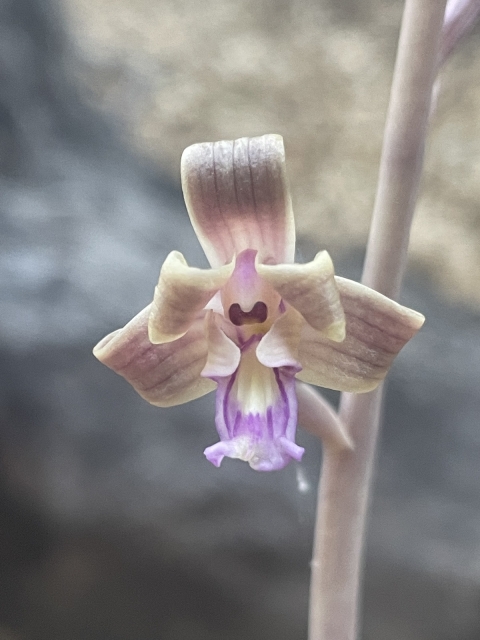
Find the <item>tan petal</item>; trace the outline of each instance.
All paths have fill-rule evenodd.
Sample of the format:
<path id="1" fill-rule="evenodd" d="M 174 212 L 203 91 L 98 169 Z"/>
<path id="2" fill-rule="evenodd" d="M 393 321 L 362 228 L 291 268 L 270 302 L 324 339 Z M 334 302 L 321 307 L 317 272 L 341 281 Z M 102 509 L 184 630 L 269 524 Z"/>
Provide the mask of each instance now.
<path id="1" fill-rule="evenodd" d="M 155 344 L 160 344 L 173 341 L 184 335 L 197 315 L 227 281 L 235 268 L 233 263 L 214 269 L 202 269 L 190 267 L 181 253 L 173 250 L 167 257 L 162 267 L 158 283 L 156 287 L 148 325 L 148 330 L 150 341 Z"/>
<path id="2" fill-rule="evenodd" d="M 206 364 L 201 375 L 209 378 L 224 377 L 232 375 L 237 369 L 240 362 L 241 352 L 239 348 L 218 326 L 216 320 L 216 314 L 212 311 L 208 311 L 206 321 L 207 325 L 208 347 L 208 355 Z"/>
<path id="3" fill-rule="evenodd" d="M 313 328 L 324 333 L 330 339 L 339 342 L 343 341 L 345 337 L 345 320 L 338 290 L 334 276 L 334 267 L 328 252 L 322 251 L 316 255 L 314 260 L 306 264 L 298 264 L 256 265 L 258 274 L 270 284 L 284 300 L 293 306 Z"/>
<path id="4" fill-rule="evenodd" d="M 150 306 L 142 311 L 123 328 L 111 333 L 98 343 L 92 352 L 101 362 L 124 377 L 142 397 L 152 404 L 163 407 L 181 404 L 202 396 L 216 388 L 216 383 L 199 375 L 207 362 L 207 340 L 205 335 L 203 314 L 195 319 L 186 335 L 173 342 L 160 345 L 155 345 L 150 342 L 147 329 Z"/>
<path id="5" fill-rule="evenodd" d="M 292 308 L 290 306 L 285 313 L 280 316 L 274 323 L 270 330 L 264 335 L 257 346 L 256 353 L 259 362 L 269 368 L 290 367 L 299 368 L 298 355 L 298 348 L 302 327 L 305 322 L 301 315 Z"/>
<path id="6" fill-rule="evenodd" d="M 425 318 L 420 314 L 402 306 L 380 294 L 358 283 L 338 277 L 336 279 L 346 319 L 346 339 L 341 343 L 336 343 L 324 337 L 321 333 L 304 323 L 299 344 L 298 356 L 303 369 L 297 376 L 300 380 L 320 386 L 343 391 L 358 392 L 366 392 L 372 390 L 383 380 L 395 357 L 401 349 L 415 334 L 423 324 Z"/>
<path id="7" fill-rule="evenodd" d="M 278 135 L 266 135 L 258 137 L 191 145 L 183 152 L 181 163 L 182 185 L 188 211 L 199 240 L 212 267 L 229 263 L 235 255 L 247 249 L 258 250 L 260 262 L 292 262 L 294 256 L 295 234 L 293 215 L 287 183 L 283 139 Z"/>

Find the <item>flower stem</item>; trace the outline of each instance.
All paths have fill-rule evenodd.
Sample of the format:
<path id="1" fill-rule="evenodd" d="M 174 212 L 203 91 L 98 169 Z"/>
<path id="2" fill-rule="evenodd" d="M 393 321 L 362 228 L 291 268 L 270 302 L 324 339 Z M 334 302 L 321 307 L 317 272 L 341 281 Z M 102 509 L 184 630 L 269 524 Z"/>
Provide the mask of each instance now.
<path id="1" fill-rule="evenodd" d="M 392 298 L 398 297 L 405 269 L 410 229 L 420 181 L 433 84 L 436 73 L 440 40 L 446 0 L 406 0 L 384 137 L 376 197 L 364 268 L 363 283 Z M 311 584 L 309 632 L 309 640 L 353 640 L 357 637 L 359 590 L 361 573 L 365 526 L 382 400 L 382 387 L 373 392 L 361 395 L 341 394 L 340 416 L 354 442 L 355 451 L 340 451 L 330 447 L 325 448 L 320 481 Z"/>

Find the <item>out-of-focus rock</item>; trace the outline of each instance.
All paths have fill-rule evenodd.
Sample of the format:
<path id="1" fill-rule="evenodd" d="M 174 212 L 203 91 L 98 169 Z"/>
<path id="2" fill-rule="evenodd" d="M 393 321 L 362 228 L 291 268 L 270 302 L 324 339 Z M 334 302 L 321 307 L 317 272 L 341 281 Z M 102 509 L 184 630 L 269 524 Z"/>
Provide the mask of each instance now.
<path id="1" fill-rule="evenodd" d="M 0 56 L 3 78 L 0 90 L 0 134 L 7 147 L 1 160 L 3 171 L 0 177 L 0 204 L 2 215 L 0 244 L 1 340 L 25 348 L 40 344 L 65 344 L 90 339 L 119 319 L 123 320 L 151 299 L 156 273 L 173 243 L 184 249 L 193 246 L 196 258 L 199 253 L 179 193 L 137 157 L 116 141 L 112 128 L 84 104 L 76 86 L 69 79 L 68 69 L 73 63 L 73 54 L 64 38 L 54 4 L 21 0 L 4 4 L 0 12 Z M 124 242 L 125 233 L 129 238 L 128 249 Z"/>
<path id="2" fill-rule="evenodd" d="M 203 0 L 166 0 L 61 0 L 82 61 L 74 70 L 92 104 L 123 119 L 129 139 L 144 154 L 156 159 L 177 181 L 177 162 L 184 147 L 194 142 L 277 132 L 285 137 L 296 212 L 301 233 L 330 248 L 364 247 L 373 203 L 382 136 L 403 3 L 398 0 L 369 0 L 358 3 L 347 0 Z M 433 119 L 423 187 L 411 243 L 412 260 L 426 270 L 448 300 L 460 300 L 480 310 L 480 292 L 475 275 L 480 269 L 479 207 L 480 195 L 480 92 L 480 28 L 476 29 L 460 46 L 441 74 L 438 107 Z"/>

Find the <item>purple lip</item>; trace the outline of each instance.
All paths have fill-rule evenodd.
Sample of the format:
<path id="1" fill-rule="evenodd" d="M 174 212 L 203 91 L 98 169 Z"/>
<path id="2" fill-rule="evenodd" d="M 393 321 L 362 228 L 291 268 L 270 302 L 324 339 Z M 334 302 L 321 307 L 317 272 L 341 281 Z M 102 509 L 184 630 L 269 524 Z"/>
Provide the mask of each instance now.
<path id="1" fill-rule="evenodd" d="M 242 413 L 240 406 L 233 393 L 237 371 L 231 376 L 216 379 L 218 385 L 216 403 L 216 425 L 221 441 L 205 449 L 205 456 L 216 466 L 220 466 L 224 456 L 246 460 L 253 469 L 260 471 L 269 471 L 281 469 L 292 459 L 301 460 L 304 450 L 295 443 L 295 436 L 297 413 L 294 372 L 286 367 L 273 370 L 279 394 L 276 402 L 268 408 L 264 415 L 248 413 Z"/>

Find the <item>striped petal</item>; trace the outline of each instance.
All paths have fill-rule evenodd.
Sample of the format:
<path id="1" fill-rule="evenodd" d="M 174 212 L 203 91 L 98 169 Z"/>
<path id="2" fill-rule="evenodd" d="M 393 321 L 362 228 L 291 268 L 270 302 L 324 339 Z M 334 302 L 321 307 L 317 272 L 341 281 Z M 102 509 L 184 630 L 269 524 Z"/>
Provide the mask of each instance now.
<path id="1" fill-rule="evenodd" d="M 194 228 L 207 257 L 214 268 L 230 262 L 236 254 L 248 249 L 257 251 L 259 261 L 273 263 L 292 262 L 294 257 L 295 233 L 291 200 L 287 185 L 283 137 L 276 135 L 266 135 L 259 137 L 192 145 L 183 152 L 181 163 L 182 185 L 187 208 Z"/>
<path id="2" fill-rule="evenodd" d="M 296 375 L 300 380 L 316 385 L 343 391 L 356 392 L 367 392 L 372 390 L 383 380 L 395 357 L 401 349 L 415 334 L 423 324 L 424 318 L 421 314 L 406 308 L 378 293 L 358 283 L 338 277 L 336 279 L 346 320 L 346 339 L 340 344 L 328 339 L 305 322 L 302 328 L 298 349 L 298 358 L 303 370 Z"/>
<path id="3" fill-rule="evenodd" d="M 256 265 L 258 274 L 272 286 L 282 298 L 296 309 L 314 329 L 323 333 L 328 338 L 337 342 L 345 340 L 345 319 L 338 289 L 334 276 L 334 267 L 328 252 L 322 251 L 316 255 L 314 260 L 306 264 L 298 264 Z"/>
<path id="4" fill-rule="evenodd" d="M 142 311 L 123 328 L 111 333 L 98 343 L 93 352 L 101 362 L 125 378 L 143 398 L 152 404 L 162 407 L 178 405 L 202 396 L 216 388 L 215 382 L 200 375 L 207 361 L 207 340 L 205 334 L 203 313 L 196 317 L 187 333 L 176 341 L 159 345 L 151 344 L 148 335 L 148 322 L 150 306 Z"/>
<path id="5" fill-rule="evenodd" d="M 202 269 L 190 267 L 181 253 L 173 250 L 168 256 L 162 266 L 158 283 L 156 287 L 148 324 L 148 332 L 150 341 L 155 344 L 161 344 L 176 340 L 185 334 L 198 314 L 227 281 L 235 268 L 233 263 L 214 269 Z"/>

